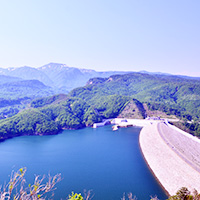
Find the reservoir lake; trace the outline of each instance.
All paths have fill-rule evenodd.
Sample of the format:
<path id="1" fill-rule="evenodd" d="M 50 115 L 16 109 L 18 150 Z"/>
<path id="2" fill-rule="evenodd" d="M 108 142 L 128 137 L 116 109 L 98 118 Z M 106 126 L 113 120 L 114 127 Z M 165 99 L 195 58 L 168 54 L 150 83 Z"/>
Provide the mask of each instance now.
<path id="1" fill-rule="evenodd" d="M 2 185 L 9 180 L 9 176 L 12 170 L 15 171 L 22 167 L 26 167 L 27 171 L 25 177 L 27 181 L 27 185 L 33 182 L 35 175 L 44 175 L 61 173 L 62 179 L 56 186 L 57 188 L 54 192 L 54 199 L 65 199 L 73 191 L 79 193 L 83 193 L 84 189 L 88 190 L 92 190 L 93 200 L 121 200 L 123 194 L 131 192 L 136 196 L 138 200 L 150 200 L 150 196 L 156 196 L 161 200 L 168 199 L 164 191 L 151 173 L 144 160 L 139 145 L 139 137 L 140 127 L 121 128 L 116 131 L 112 131 L 111 125 L 94 129 L 90 128 L 86 128 L 78 130 L 64 130 L 61 134 L 48 136 L 23 136 L 10 139 L 0 143 L 0 184 Z"/>

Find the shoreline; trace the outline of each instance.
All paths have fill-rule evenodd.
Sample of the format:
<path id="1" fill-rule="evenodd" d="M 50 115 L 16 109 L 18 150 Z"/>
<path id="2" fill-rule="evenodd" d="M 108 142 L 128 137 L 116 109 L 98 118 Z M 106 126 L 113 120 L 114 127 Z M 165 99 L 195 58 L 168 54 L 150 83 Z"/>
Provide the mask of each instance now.
<path id="1" fill-rule="evenodd" d="M 33 133 L 29 133 L 25 134 L 27 133 L 20 134 L 10 135 L 3 137 L 4 136 L 0 137 L 0 143 L 3 142 L 7 141 L 8 140 L 16 137 L 27 136 L 44 136 L 57 135 L 62 133 L 62 131 L 67 130 L 77 130 L 79 129 L 69 128 L 63 128 L 60 130 L 55 132 L 47 133 L 39 133 L 35 132 Z M 85 128 L 84 126 L 83 128 Z"/>
<path id="2" fill-rule="evenodd" d="M 200 164 L 200 140 L 189 134 L 184 132 L 176 127 L 172 125 L 168 124 L 168 122 L 164 120 L 155 120 L 133 119 L 126 119 L 125 123 L 123 118 L 116 118 L 114 119 L 109 119 L 112 124 L 120 124 L 125 125 L 126 123 L 134 126 L 138 126 L 142 128 L 139 135 L 139 142 L 140 150 L 145 161 L 149 169 L 157 181 L 163 189 L 168 196 L 175 195 L 178 190 L 183 187 L 187 187 L 192 192 L 195 188 L 200 194 L 200 186 L 199 182 L 200 178 L 200 172 L 195 169 L 193 165 Z M 181 145 L 179 146 L 183 146 L 188 143 L 190 145 L 196 142 L 199 148 L 196 155 L 193 156 L 199 157 L 198 163 L 193 162 L 190 158 L 182 159 L 185 155 L 184 151 L 188 149 L 184 149 L 182 156 L 178 153 L 177 154 L 176 145 L 174 147 L 170 140 L 177 140 L 173 134 L 172 134 L 175 130 L 177 135 L 184 135 L 187 140 L 182 142 L 178 141 Z M 13 137 L 7 137 L 9 138 L 0 139 L 0 142 L 2 142 Z M 54 134 L 41 134 L 44 135 L 55 135 L 61 132 Z M 167 138 L 169 133 L 174 137 Z M 161 129 L 160 126 L 165 126 L 165 128 Z M 193 147 L 197 147 L 194 145 L 192 145 L 192 149 Z M 163 138 L 163 132 L 165 136 Z M 32 135 L 31 133 L 27 135 Z M 186 155 L 187 158 L 187 152 Z"/>

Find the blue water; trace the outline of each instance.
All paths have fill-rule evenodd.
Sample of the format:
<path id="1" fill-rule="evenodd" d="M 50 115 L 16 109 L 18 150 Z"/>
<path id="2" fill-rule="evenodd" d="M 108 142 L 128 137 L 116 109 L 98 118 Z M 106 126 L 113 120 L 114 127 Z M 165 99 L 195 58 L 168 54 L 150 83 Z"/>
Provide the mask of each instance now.
<path id="1" fill-rule="evenodd" d="M 26 165 L 27 169 L 26 178 L 28 183 L 33 181 L 35 175 L 41 175 L 49 173 L 53 175 L 61 173 L 63 180 L 57 184 L 57 188 L 55 191 L 55 199 L 65 199 L 71 191 L 80 192 L 82 193 L 84 189 L 91 190 L 94 196 L 92 200 L 120 200 L 124 193 L 132 192 L 136 196 L 138 200 L 148 200 L 152 196 L 157 195 L 159 199 L 167 199 L 166 195 L 149 170 L 144 160 L 140 151 L 138 140 L 140 128 L 136 127 L 118 129 L 120 130 L 113 132 L 110 125 L 96 129 L 88 128 L 77 130 L 64 130 L 62 134 L 51 136 L 24 136 L 11 139 L 4 142 L 0 143 L 0 184 L 3 184 L 12 170 L 16 170 Z"/>

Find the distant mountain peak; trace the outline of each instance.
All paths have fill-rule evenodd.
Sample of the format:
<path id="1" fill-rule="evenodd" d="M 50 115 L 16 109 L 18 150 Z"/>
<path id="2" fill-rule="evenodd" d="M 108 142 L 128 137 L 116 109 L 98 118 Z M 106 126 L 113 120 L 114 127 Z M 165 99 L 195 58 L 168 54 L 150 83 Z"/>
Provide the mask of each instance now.
<path id="1" fill-rule="evenodd" d="M 149 72 L 144 70 L 139 72 L 127 71 L 96 71 L 92 69 L 79 68 L 75 67 L 69 67 L 67 64 L 51 62 L 47 64 L 36 68 L 27 66 L 6 68 L 0 68 L 0 75 L 4 75 L 8 76 L 17 77 L 25 80 L 29 80 L 36 79 L 44 83 L 45 85 L 50 86 L 55 89 L 57 88 L 63 92 L 72 90 L 72 89 L 86 85 L 90 79 L 95 77 L 106 78 L 109 80 L 107 81 L 113 81 L 109 78 L 111 75 L 114 82 L 116 79 L 120 78 L 119 74 L 123 74 L 136 73 L 140 75 L 151 76 L 149 75 L 158 76 L 168 75 L 172 76 L 173 75 L 159 72 Z M 96 79 L 94 80 L 90 83 L 96 84 L 102 81 L 101 79 Z M 197 79 L 199 80 L 200 78 L 196 78 Z M 191 79 L 195 79 L 194 78 L 190 78 Z M 187 79 L 189 79 L 188 76 Z"/>
<path id="2" fill-rule="evenodd" d="M 92 73 L 97 71 L 90 69 L 77 68 L 83 73 Z"/>
<path id="3" fill-rule="evenodd" d="M 62 70 L 64 68 L 71 68 L 65 64 L 60 63 L 56 63 L 50 62 L 52 63 L 49 63 L 41 67 L 38 68 L 43 70 L 48 69 L 61 69 Z"/>
<path id="4" fill-rule="evenodd" d="M 6 69 L 8 69 L 8 71 L 13 71 L 17 68 L 11 67 L 10 67 Z"/>
<path id="5" fill-rule="evenodd" d="M 162 75 L 171 75 L 173 74 L 161 72 L 151 72 L 144 70 L 141 71 L 138 72 L 141 73 L 149 74 Z"/>

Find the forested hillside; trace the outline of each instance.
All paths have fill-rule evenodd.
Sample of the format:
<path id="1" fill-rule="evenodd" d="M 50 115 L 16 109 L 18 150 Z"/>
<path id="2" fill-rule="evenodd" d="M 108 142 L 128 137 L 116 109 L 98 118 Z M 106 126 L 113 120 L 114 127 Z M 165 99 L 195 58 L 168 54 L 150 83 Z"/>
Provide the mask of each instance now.
<path id="1" fill-rule="evenodd" d="M 151 74 L 137 73 L 130 73 L 132 74 L 118 75 L 113 75 L 107 78 L 94 78 L 90 79 L 85 87 L 80 87 L 73 90 L 67 95 L 56 95 L 33 100 L 28 108 L 14 116 L 0 121 L 0 134 L 2 138 L 26 134 L 50 134 L 57 133 L 65 128 L 71 128 L 75 129 L 90 126 L 94 123 L 107 118 L 114 118 L 118 116 L 130 118 L 145 118 L 147 114 L 146 110 L 158 110 L 168 115 L 174 115 L 182 120 L 181 125 L 189 130 L 196 135 L 200 135 L 200 127 L 199 123 L 200 109 L 200 80 L 193 78 Z M 3 101 L 1 102 L 5 104 L 7 102 Z"/>
<path id="2" fill-rule="evenodd" d="M 175 76 L 157 75 L 153 75 L 137 73 L 130 73 L 132 74 L 120 75 L 114 75 L 107 78 L 94 78 L 89 80 L 87 86 L 81 88 L 77 88 L 71 91 L 70 96 L 82 98 L 89 102 L 94 102 L 102 96 L 107 95 L 119 95 L 128 96 L 136 99 L 142 102 L 147 102 L 151 109 L 160 109 L 166 112 L 172 113 L 180 117 L 195 118 L 199 118 L 200 114 L 200 79 L 193 79 L 183 78 Z"/>
<path id="3" fill-rule="evenodd" d="M 8 98 L 12 99 L 16 99 L 20 97 L 20 98 L 25 97 L 35 98 L 36 97 L 48 96 L 54 94 L 54 91 L 49 87 L 45 85 L 41 82 L 37 80 L 23 80 L 21 81 L 5 83 L 0 85 L 0 97 L 3 98 L 8 99 Z"/>
<path id="4" fill-rule="evenodd" d="M 36 98 L 43 97 L 55 94 L 56 91 L 50 87 L 45 85 L 41 82 L 37 80 L 24 80 L 19 78 L 1 75 L 0 76 L 0 119 L 1 119 L 12 116 L 18 113 L 18 112 L 26 107 L 28 103 L 32 102 L 30 101 Z"/>
<path id="5" fill-rule="evenodd" d="M 0 135 L 1 139 L 4 139 L 20 135 L 47 134 L 55 134 L 59 132 L 64 129 L 77 129 L 82 128 L 88 126 L 92 126 L 96 122 L 100 122 L 106 118 L 115 118 L 128 106 L 131 101 L 134 105 L 137 111 L 136 114 L 140 113 L 140 118 L 144 118 L 142 108 L 137 109 L 137 105 L 143 105 L 136 100 L 133 100 L 129 97 L 122 96 L 118 95 L 114 95 L 102 96 L 101 98 L 88 102 L 80 98 L 72 97 L 63 94 L 49 97 L 40 98 L 32 101 L 29 108 L 19 113 L 14 116 L 0 121 Z"/>
<path id="6" fill-rule="evenodd" d="M 47 134 L 55 134 L 59 132 L 63 129 L 73 129 L 82 128 L 91 125 L 95 122 L 99 122 L 103 119 L 97 114 L 93 108 L 84 101 L 80 99 L 76 98 L 68 98 L 60 102 L 41 107 L 42 106 L 35 106 L 41 108 L 32 108 L 21 112 L 14 116 L 0 121 L 0 140 L 20 135 Z"/>
<path id="7" fill-rule="evenodd" d="M 185 125 L 196 135 L 200 135 L 200 124 L 199 126 L 200 118 L 200 82 L 199 78 L 193 78 L 176 76 L 168 75 L 146 74 L 140 73 L 130 73 L 132 74 L 118 75 L 114 75 L 107 78 L 94 78 L 89 80 L 86 86 L 81 88 L 77 88 L 71 91 L 70 96 L 82 98 L 92 104 L 96 102 L 104 96 L 113 95 L 120 95 L 133 98 L 138 100 L 143 103 L 146 103 L 150 110 L 158 110 L 163 112 L 169 115 L 174 115 L 179 118 L 183 120 Z"/>

